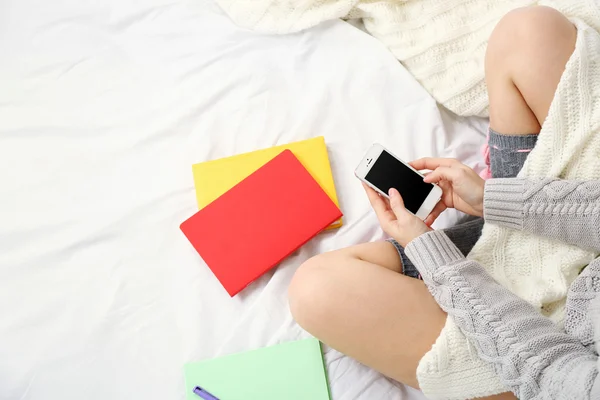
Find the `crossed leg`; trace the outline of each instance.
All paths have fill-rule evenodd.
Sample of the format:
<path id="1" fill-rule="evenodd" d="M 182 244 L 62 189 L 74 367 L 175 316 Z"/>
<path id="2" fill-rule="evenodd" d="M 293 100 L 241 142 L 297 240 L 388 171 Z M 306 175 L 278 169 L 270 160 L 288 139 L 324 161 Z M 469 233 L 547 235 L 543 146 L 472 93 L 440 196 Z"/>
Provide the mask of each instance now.
<path id="1" fill-rule="evenodd" d="M 290 308 L 295 319 L 302 327 L 328 345 L 352 357 L 389 377 L 418 389 L 416 373 L 418 363 L 436 340 L 445 322 L 446 316 L 421 281 L 401 275 L 402 262 L 394 246 L 386 241 L 363 244 L 319 255 L 310 259 L 299 268 L 289 288 Z M 545 7 L 529 7 L 511 12 L 500 21 L 490 39 L 486 59 L 486 80 L 489 88 L 491 124 L 492 129 L 510 134 L 537 133 L 545 118 L 561 75 L 574 48 L 576 33 L 574 26 L 559 12 Z M 514 399 L 513 393 L 504 393 L 489 399 Z"/>

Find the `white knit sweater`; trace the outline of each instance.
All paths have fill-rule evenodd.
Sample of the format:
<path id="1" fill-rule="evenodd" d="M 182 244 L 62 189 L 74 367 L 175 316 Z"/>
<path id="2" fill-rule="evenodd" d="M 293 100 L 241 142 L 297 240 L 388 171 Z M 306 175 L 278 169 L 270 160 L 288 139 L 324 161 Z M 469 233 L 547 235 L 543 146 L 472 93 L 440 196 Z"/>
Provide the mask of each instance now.
<path id="1" fill-rule="evenodd" d="M 600 12 L 595 0 L 552 0 L 535 2 L 531 0 L 308 0 L 217 0 L 231 17 L 239 24 L 262 31 L 284 33 L 301 30 L 333 18 L 363 18 L 367 30 L 383 41 L 404 65 L 441 104 L 461 115 L 486 115 L 488 103 L 484 80 L 483 61 L 488 37 L 498 20 L 510 9 L 535 3 L 550 5 L 576 21 L 579 30 L 576 49 L 568 65 L 535 148 L 529 156 L 520 176 L 547 176 L 574 179 L 600 179 L 600 41 L 596 30 L 600 29 Z M 481 238 L 470 256 L 480 262 L 496 280 L 521 297 L 540 307 L 557 322 L 562 320 L 567 289 L 582 267 L 588 264 L 596 254 L 505 228 L 486 224 Z M 429 398 L 462 399 L 485 396 L 505 391 L 491 366 L 480 360 L 452 319 L 448 318 L 446 325 L 433 348 L 421 361 L 417 373 L 421 388 Z"/>

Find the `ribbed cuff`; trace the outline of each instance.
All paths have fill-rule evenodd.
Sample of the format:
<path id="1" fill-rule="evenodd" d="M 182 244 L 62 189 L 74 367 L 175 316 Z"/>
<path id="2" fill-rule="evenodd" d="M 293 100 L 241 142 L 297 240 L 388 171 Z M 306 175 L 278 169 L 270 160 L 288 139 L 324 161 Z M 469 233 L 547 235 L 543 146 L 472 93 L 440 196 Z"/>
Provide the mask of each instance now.
<path id="1" fill-rule="evenodd" d="M 442 266 L 448 265 L 456 261 L 464 259 L 464 256 L 456 246 L 443 231 L 432 231 L 418 237 L 410 242 L 405 249 L 407 255 L 415 265 L 424 278 L 430 276 L 430 273 Z"/>
<path id="2" fill-rule="evenodd" d="M 484 221 L 496 224 L 519 230 L 523 229 L 523 225 L 524 215 L 523 216 L 524 204 L 523 195 L 525 188 L 525 179 L 515 178 L 491 179 L 486 181 L 484 193 Z"/>
<path id="3" fill-rule="evenodd" d="M 532 150 L 535 146 L 538 140 L 539 134 L 525 134 L 527 135 L 519 134 L 519 135 L 503 133 L 501 134 L 495 131 L 490 128 L 489 131 L 488 145 L 496 149 L 501 150 L 515 151 L 522 150 Z"/>

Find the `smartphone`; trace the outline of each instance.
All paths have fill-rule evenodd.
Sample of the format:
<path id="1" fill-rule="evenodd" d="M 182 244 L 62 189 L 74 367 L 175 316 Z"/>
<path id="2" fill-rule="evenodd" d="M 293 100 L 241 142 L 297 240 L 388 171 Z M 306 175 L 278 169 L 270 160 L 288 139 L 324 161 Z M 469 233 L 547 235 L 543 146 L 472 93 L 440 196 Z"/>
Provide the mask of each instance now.
<path id="1" fill-rule="evenodd" d="M 423 220 L 429 215 L 442 196 L 442 191 L 438 185 L 423 182 L 424 176 L 407 164 L 395 156 L 381 145 L 376 143 L 367 152 L 355 171 L 355 175 L 362 181 L 388 199 L 388 193 L 391 188 L 395 188 L 402 195 L 406 209 Z"/>

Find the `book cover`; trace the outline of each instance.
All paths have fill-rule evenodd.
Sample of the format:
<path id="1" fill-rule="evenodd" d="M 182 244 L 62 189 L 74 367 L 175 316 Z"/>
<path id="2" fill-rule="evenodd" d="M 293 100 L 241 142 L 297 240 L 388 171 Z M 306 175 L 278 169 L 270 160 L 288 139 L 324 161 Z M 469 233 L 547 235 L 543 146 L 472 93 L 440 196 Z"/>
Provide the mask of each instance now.
<path id="1" fill-rule="evenodd" d="M 216 199 L 284 150 L 291 150 L 336 205 L 339 206 L 326 145 L 323 137 L 314 138 L 228 157 L 195 164 L 192 167 L 198 206 L 201 209 Z M 330 225 L 328 229 L 338 228 L 343 224 L 341 219 Z"/>
<path id="2" fill-rule="evenodd" d="M 230 295 L 234 295 L 278 263 L 342 215 L 340 210 L 290 150 L 285 150 L 270 161 L 181 224 L 182 231 Z"/>
<path id="3" fill-rule="evenodd" d="M 330 400 L 326 374 L 319 340 L 312 338 L 294 342 L 290 342 L 232 355 L 185 365 L 186 400 L 200 400 L 193 392 L 195 387 L 200 386 L 221 400 L 246 400 L 250 399 L 273 400 Z"/>

